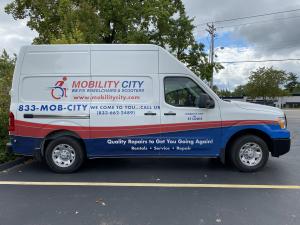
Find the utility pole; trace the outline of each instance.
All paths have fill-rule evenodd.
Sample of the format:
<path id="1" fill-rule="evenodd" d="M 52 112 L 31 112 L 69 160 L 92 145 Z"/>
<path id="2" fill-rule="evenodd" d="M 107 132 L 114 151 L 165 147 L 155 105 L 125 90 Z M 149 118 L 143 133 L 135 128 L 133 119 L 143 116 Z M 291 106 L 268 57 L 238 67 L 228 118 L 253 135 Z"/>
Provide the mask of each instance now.
<path id="1" fill-rule="evenodd" d="M 209 61 L 212 67 L 211 76 L 210 86 L 212 89 L 213 85 L 213 81 L 214 67 L 214 40 L 216 35 L 215 33 L 216 29 L 213 22 L 212 24 L 211 22 L 211 26 L 210 24 L 207 24 L 208 29 L 207 27 L 206 31 L 210 34 L 211 41 L 210 42 L 210 50 Z"/>

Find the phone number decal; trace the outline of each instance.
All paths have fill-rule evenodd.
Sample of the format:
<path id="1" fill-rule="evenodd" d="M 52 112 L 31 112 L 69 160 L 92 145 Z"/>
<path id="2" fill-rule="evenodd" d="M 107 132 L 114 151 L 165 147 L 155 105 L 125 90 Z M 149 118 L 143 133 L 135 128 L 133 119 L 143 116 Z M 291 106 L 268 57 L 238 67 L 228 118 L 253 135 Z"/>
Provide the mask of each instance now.
<path id="1" fill-rule="evenodd" d="M 85 111 L 88 109 L 88 105 L 86 104 L 71 104 L 67 105 L 55 104 L 46 105 L 48 104 L 43 105 L 43 104 L 39 106 L 35 105 L 19 105 L 18 110 L 19 111 L 31 112 L 38 111 L 42 112 L 53 111 Z"/>

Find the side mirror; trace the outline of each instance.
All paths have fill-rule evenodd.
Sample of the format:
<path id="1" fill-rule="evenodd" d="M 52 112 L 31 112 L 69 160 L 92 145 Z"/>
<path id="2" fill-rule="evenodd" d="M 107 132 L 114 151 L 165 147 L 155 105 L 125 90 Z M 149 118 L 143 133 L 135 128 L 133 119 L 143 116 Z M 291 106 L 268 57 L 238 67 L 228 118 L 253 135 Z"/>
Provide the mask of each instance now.
<path id="1" fill-rule="evenodd" d="M 209 97 L 209 95 L 202 93 L 204 94 L 201 94 L 198 98 L 197 96 L 196 103 L 195 101 L 197 107 L 202 108 L 208 108 L 206 109 L 214 108 L 215 105 L 213 100 Z"/>

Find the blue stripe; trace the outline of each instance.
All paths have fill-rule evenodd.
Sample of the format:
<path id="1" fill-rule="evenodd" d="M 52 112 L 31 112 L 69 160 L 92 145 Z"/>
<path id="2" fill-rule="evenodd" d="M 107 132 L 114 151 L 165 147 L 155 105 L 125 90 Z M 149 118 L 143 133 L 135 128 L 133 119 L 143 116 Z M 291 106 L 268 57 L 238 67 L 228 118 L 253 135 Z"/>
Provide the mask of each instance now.
<path id="1" fill-rule="evenodd" d="M 269 135 L 272 139 L 279 138 L 290 138 L 290 133 L 288 130 L 282 129 L 277 125 L 247 125 L 243 126 L 233 126 L 221 128 L 214 128 L 185 131 L 164 133 L 160 134 L 139 136 L 129 137 L 113 138 L 83 139 L 86 146 L 87 155 L 91 158 L 96 157 L 115 156 L 113 157 L 132 156 L 155 156 L 159 155 L 170 156 L 209 156 L 214 157 L 219 156 L 221 149 L 225 147 L 229 139 L 237 132 L 247 129 L 254 129 L 259 130 Z M 42 138 L 20 137 L 13 137 L 13 149 L 16 154 L 32 155 L 35 148 L 40 148 Z M 138 142 L 145 142 L 143 143 L 136 143 Z"/>

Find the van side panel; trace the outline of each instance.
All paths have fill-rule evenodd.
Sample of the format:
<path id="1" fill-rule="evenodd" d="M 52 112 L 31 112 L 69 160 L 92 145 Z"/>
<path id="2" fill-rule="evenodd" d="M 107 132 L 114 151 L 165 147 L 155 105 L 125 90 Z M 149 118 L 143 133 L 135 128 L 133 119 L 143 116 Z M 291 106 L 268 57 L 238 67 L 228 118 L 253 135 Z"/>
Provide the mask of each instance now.
<path id="1" fill-rule="evenodd" d="M 50 75 L 59 74 L 59 75 L 66 74 L 89 74 L 90 72 L 89 62 L 90 58 L 88 48 L 84 51 L 72 51 L 68 52 L 58 51 L 40 52 L 32 51 L 27 52 L 23 63 L 22 70 L 22 74 L 52 74 Z"/>
<path id="2" fill-rule="evenodd" d="M 92 75 L 105 75 L 103 76 L 118 75 L 124 76 L 127 75 L 141 75 L 139 76 L 157 74 L 158 70 L 158 56 L 157 51 L 101 51 L 91 50 L 91 71 Z"/>
<path id="3" fill-rule="evenodd" d="M 90 81 L 90 52 L 88 46 L 82 46 L 72 50 L 70 46 L 56 46 L 55 48 L 48 46 L 31 46 L 26 48 L 18 79 L 13 82 L 18 84 L 18 101 L 14 103 L 16 107 L 15 122 L 16 127 L 12 135 L 14 152 L 26 155 L 32 155 L 34 150 L 40 148 L 42 140 L 52 132 L 60 130 L 69 130 L 74 132 L 83 138 L 89 138 L 89 127 L 90 93 L 83 93 L 73 92 L 73 86 L 76 86 L 78 81 Z"/>
<path id="4" fill-rule="evenodd" d="M 90 157 L 105 156 L 119 156 L 158 155 L 160 151 L 155 151 L 149 139 L 154 140 L 160 137 L 160 119 L 159 96 L 158 61 L 158 51 L 154 50 L 148 50 L 132 51 L 128 50 L 120 51 L 110 51 L 92 50 L 91 54 L 92 78 L 92 82 L 96 85 L 91 90 L 91 115 L 90 138 L 87 142 L 87 152 Z"/>

